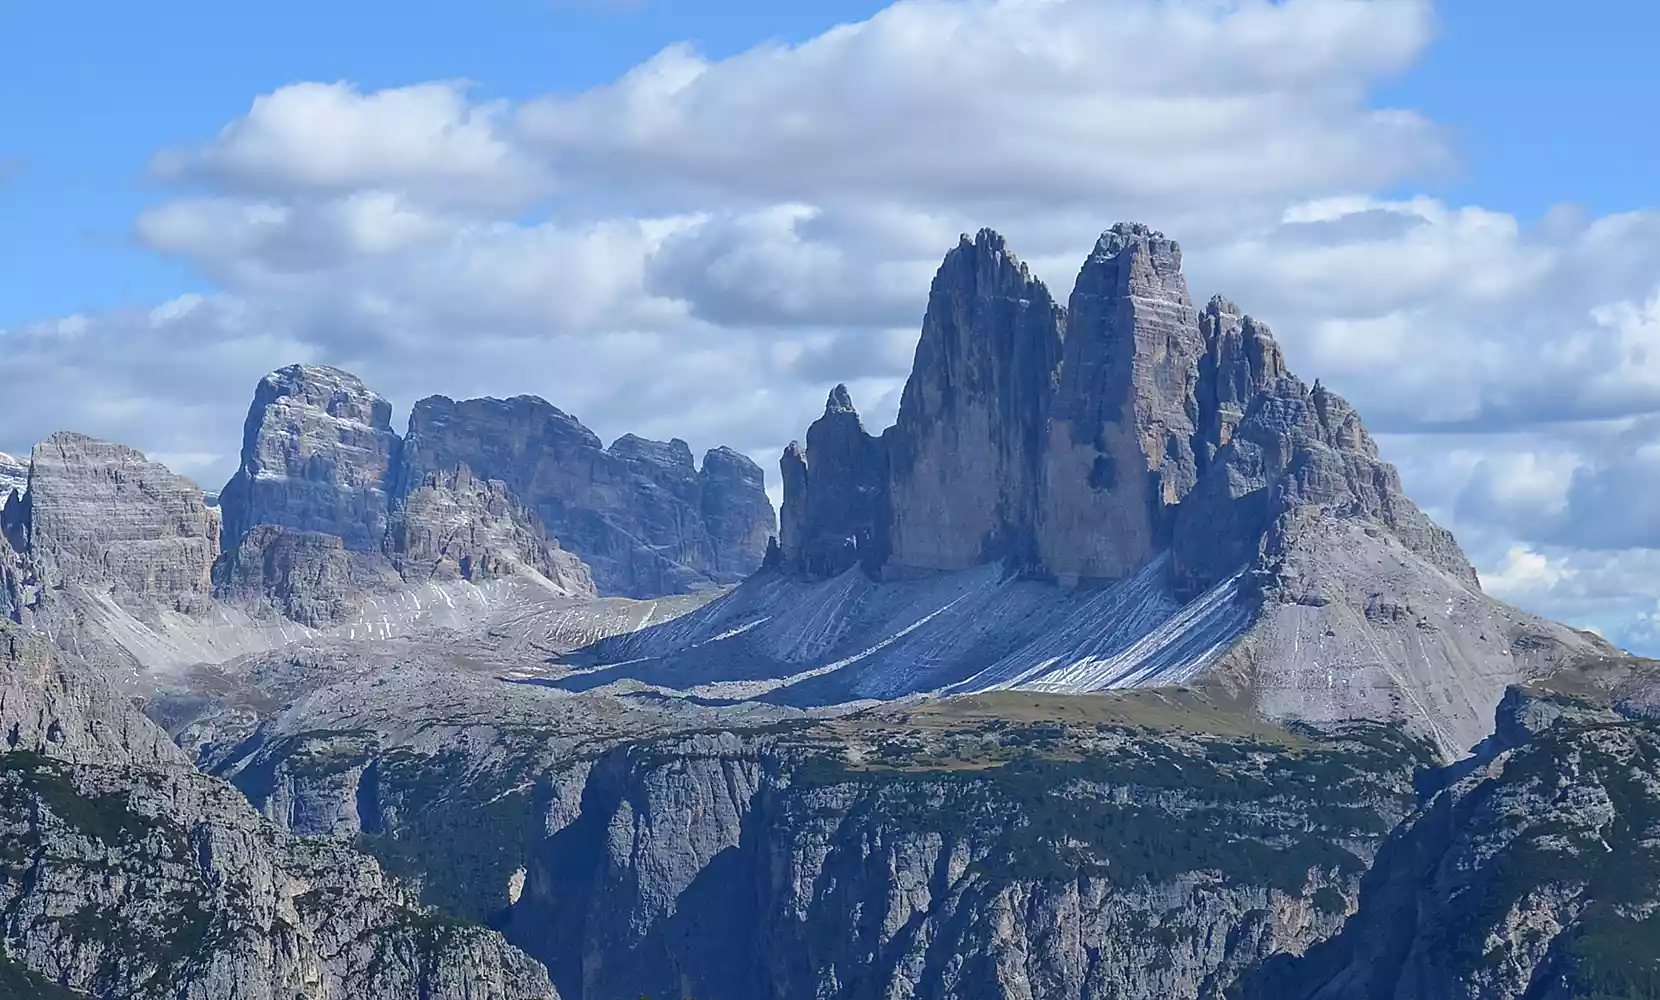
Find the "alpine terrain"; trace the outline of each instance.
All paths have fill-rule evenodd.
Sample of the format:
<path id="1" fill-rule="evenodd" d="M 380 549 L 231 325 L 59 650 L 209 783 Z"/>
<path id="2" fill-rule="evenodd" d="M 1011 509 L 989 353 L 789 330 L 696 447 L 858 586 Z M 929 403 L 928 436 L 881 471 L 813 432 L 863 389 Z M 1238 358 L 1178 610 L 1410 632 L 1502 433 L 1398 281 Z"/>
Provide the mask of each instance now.
<path id="1" fill-rule="evenodd" d="M 213 494 L 130 448 L 65 430 L 0 463 L 0 908 L 0 996 L 139 998 L 886 1000 L 1386 1000 L 1660 997 L 1660 667 L 1487 596 L 1457 541 L 1411 501 L 1352 406 L 1325 385 L 1297 378 L 1267 325 L 1225 298 L 1192 299 L 1175 239 L 1127 222 L 1103 233 L 1060 298 L 990 229 L 960 240 L 936 272 L 895 425 L 867 429 L 844 385 L 780 459 L 782 510 L 774 511 L 762 469 L 740 452 L 625 435 L 610 443 L 541 397 L 419 400 L 396 428 L 391 403 L 350 372 L 308 363 L 273 371 L 255 385 L 234 476 Z"/>

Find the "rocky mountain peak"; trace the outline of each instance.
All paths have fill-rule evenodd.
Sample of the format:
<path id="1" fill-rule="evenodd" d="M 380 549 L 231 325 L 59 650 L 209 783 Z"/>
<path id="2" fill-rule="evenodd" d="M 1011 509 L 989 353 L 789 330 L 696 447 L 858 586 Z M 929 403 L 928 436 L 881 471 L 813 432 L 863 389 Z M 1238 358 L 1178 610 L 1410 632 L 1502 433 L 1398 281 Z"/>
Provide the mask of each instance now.
<path id="1" fill-rule="evenodd" d="M 357 422 L 378 430 L 390 430 L 391 406 L 387 400 L 372 390 L 357 375 L 331 366 L 312 364 L 294 364 L 270 373 L 262 379 L 256 391 L 256 401 L 263 398 L 267 404 L 282 399 L 317 408 L 337 419 Z"/>
<path id="2" fill-rule="evenodd" d="M 1409 502 L 1351 405 L 1319 383 L 1311 389 L 1292 375 L 1269 328 L 1220 295 L 1196 309 L 1181 270 L 1181 245 L 1143 223 L 1122 222 L 1103 231 L 1081 267 L 1064 312 L 997 233 L 987 229 L 948 252 L 935 278 L 897 424 L 878 439 L 863 432 L 844 386 L 832 392 L 824 414 L 784 456 L 785 512 L 781 542 L 784 566 L 816 574 L 876 563 L 887 577 L 1004 561 L 1069 582 L 1122 580 L 1169 550 L 1183 592 L 1209 587 L 1257 557 L 1272 522 L 1291 509 L 1305 506 L 1381 524 L 1436 565 L 1471 583 L 1475 577 L 1454 542 Z"/>
<path id="3" fill-rule="evenodd" d="M 1079 271 L 1067 308 L 1065 350 L 1056 382 L 1047 442 L 1040 547 L 1044 567 L 1064 581 L 1119 579 L 1148 562 L 1167 542 L 1172 511 L 1195 481 L 1197 471 L 1191 443 L 1196 416 L 1197 368 L 1204 346 L 1182 271 L 1180 245 L 1143 224 L 1121 222 L 1104 232 Z"/>
<path id="4" fill-rule="evenodd" d="M 1180 272 L 1183 254 L 1178 242 L 1141 223 L 1118 222 L 1101 233 L 1084 267 L 1117 264 L 1116 272 L 1130 279 L 1136 263 L 1157 273 L 1168 276 Z"/>
<path id="5" fill-rule="evenodd" d="M 1203 468 L 1229 440 L 1251 401 L 1268 392 L 1277 380 L 1288 375 L 1282 351 L 1267 326 L 1242 313 L 1238 306 L 1221 296 L 1214 296 L 1198 318 L 1205 349 L 1199 363 L 1196 403 L 1201 420 L 1194 446 L 1199 467 Z"/>
<path id="6" fill-rule="evenodd" d="M 845 384 L 831 391 L 824 414 L 808 428 L 806 445 L 793 441 L 786 451 L 782 466 L 784 495 L 780 542 L 786 568 L 821 576 L 835 575 L 854 565 L 864 565 L 870 573 L 879 571 L 887 557 L 887 526 L 890 520 L 887 449 L 883 440 L 866 434 Z"/>
<path id="7" fill-rule="evenodd" d="M 888 451 L 892 516 L 889 570 L 899 573 L 963 568 L 994 559 L 1033 560 L 1034 498 L 1042 475 L 1042 449 L 1055 370 L 1062 350 L 1064 314 L 1049 292 L 1008 249 L 1001 235 L 982 229 L 971 245 L 966 238 L 947 255 L 934 279 L 910 378 L 905 387 Z"/>
<path id="8" fill-rule="evenodd" d="M 855 408 L 849 390 L 845 384 L 837 384 L 828 395 L 824 412 L 827 416 L 834 413 L 856 413 Z"/>
<path id="9" fill-rule="evenodd" d="M 695 473 L 694 457 L 689 444 L 682 439 L 674 438 L 667 442 L 654 441 L 629 433 L 615 440 L 608 450 L 613 454 L 626 458 L 642 461 L 667 469 L 676 468 Z"/>
<path id="10" fill-rule="evenodd" d="M 259 382 L 244 428 L 240 467 L 219 495 L 230 549 L 255 525 L 266 524 L 337 535 L 351 551 L 376 551 L 384 534 L 391 487 L 402 442 L 390 426 L 391 404 L 349 373 L 322 365 L 293 365 L 268 374 Z"/>
<path id="11" fill-rule="evenodd" d="M 698 471 L 687 441 L 656 442 L 630 433 L 606 448 L 597 435 L 572 416 L 536 396 L 462 400 L 433 395 L 414 405 L 401 461 L 407 491 L 431 474 L 467 469 L 477 479 L 498 481 L 540 520 L 549 534 L 589 564 L 600 593 L 652 597 L 734 582 L 758 568 L 776 522 L 759 467 L 731 449 L 711 451 Z"/>
<path id="12" fill-rule="evenodd" d="M 207 610 L 211 595 L 211 567 L 221 547 L 218 513 L 205 505 L 199 486 L 130 448 L 71 432 L 58 432 L 36 445 L 33 452 L 23 539 L 31 575 L 43 595 L 71 588 L 107 595 L 129 613 L 148 620 L 164 610 L 196 615 Z"/>

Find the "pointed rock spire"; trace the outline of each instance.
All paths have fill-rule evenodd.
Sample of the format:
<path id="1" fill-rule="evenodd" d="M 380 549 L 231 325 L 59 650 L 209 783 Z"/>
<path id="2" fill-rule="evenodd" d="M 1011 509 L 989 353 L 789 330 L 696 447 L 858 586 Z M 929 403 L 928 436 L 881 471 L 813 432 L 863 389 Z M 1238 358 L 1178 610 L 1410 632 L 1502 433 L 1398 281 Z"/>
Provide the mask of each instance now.
<path id="1" fill-rule="evenodd" d="M 859 563 L 874 573 L 887 560 L 888 486 L 887 452 L 883 440 L 866 434 L 845 384 L 837 386 L 829 394 L 824 414 L 808 429 L 806 446 L 793 441 L 782 456 L 780 465 L 784 489 L 781 547 L 784 566 L 816 576 L 834 576 Z"/>
<path id="2" fill-rule="evenodd" d="M 1080 270 L 1067 308 L 1065 349 L 1048 430 L 1039 537 L 1043 566 L 1062 580 L 1117 579 L 1145 564 L 1165 546 L 1173 510 L 1197 479 L 1192 444 L 1197 365 L 1204 346 L 1181 266 L 1180 244 L 1142 224 L 1125 222 L 1104 231 Z"/>
<path id="3" fill-rule="evenodd" d="M 825 416 L 837 413 L 857 413 L 847 386 L 839 382 L 830 392 L 826 401 Z"/>
<path id="4" fill-rule="evenodd" d="M 1243 314 L 1237 305 L 1219 295 L 1211 299 L 1199 320 L 1206 351 L 1200 361 L 1197 394 L 1199 425 L 1193 446 L 1201 472 L 1230 439 L 1251 400 L 1268 391 L 1275 381 L 1287 374 L 1282 351 L 1267 326 Z"/>
<path id="5" fill-rule="evenodd" d="M 1052 384 L 1061 353 L 1064 314 L 1044 285 L 1010 252 L 1002 236 L 987 229 L 948 252 L 934 280 L 912 369 L 891 436 L 892 567 L 895 572 L 958 569 L 995 559 L 1034 560 L 1032 533 Z"/>

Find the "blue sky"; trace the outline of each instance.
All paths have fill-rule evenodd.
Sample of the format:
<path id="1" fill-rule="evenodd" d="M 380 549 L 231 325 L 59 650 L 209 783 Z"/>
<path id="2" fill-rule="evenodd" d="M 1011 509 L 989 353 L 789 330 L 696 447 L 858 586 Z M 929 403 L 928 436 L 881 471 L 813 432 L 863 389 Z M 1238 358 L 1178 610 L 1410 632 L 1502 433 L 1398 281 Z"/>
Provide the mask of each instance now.
<path id="1" fill-rule="evenodd" d="M 729 55 L 771 38 L 799 42 L 839 23 L 862 20 L 886 5 L 872 0 L 641 0 L 637 2 L 518 0 L 490 3 L 296 0 L 288 3 L 175 0 L 157 5 L 63 0 L 51 3 L 0 3 L 0 156 L 10 178 L 0 190 L 0 251 L 10 276 L 0 300 L 0 324 L 160 298 L 209 285 L 186 266 L 133 246 L 128 227 L 139 209 L 164 197 L 145 173 L 150 158 L 163 146 L 205 138 L 246 109 L 251 97 L 299 80 L 351 80 L 369 90 L 434 79 L 470 79 L 483 97 L 527 98 L 550 91 L 574 91 L 609 81 L 670 43 L 691 40 L 711 56 Z M 1406 74 L 1377 90 L 1373 104 L 1416 108 L 1449 129 L 1462 161 L 1453 171 L 1413 179 L 1408 188 L 1534 217 L 1560 202 L 1601 214 L 1654 203 L 1660 130 L 1651 126 L 1660 73 L 1651 51 L 1660 33 L 1660 6 L 1636 0 L 1594 0 L 1573 4 L 1535 0 L 1462 0 L 1439 8 L 1436 40 Z"/>
<path id="2" fill-rule="evenodd" d="M 1120 218 L 1147 221 L 1181 238 L 1195 298 L 1223 291 L 1273 327 L 1300 375 L 1320 378 L 1356 402 L 1415 498 L 1455 531 L 1494 594 L 1660 653 L 1660 510 L 1632 500 L 1660 490 L 1660 138 L 1653 125 L 1660 4 L 1515 0 L 764 0 L 508 0 L 477 2 L 0 2 L 0 450 L 17 452 L 61 426 L 125 441 L 212 487 L 230 474 L 249 391 L 264 371 L 302 359 L 355 369 L 402 408 L 424 394 L 542 394 L 611 438 L 626 431 L 740 447 L 768 467 L 843 380 L 873 425 L 890 420 L 907 370 L 930 274 L 958 232 L 991 224 L 1062 295 L 1095 233 Z"/>
<path id="3" fill-rule="evenodd" d="M 146 176 L 148 160 L 163 146 L 205 138 L 246 109 L 252 97 L 300 80 L 351 80 L 369 90 L 440 78 L 474 80 L 480 96 L 522 99 L 550 91 L 579 90 L 612 79 L 671 43 L 691 40 L 713 56 L 731 54 L 773 37 L 798 42 L 840 22 L 866 18 L 884 4 L 843 0 L 606 1 L 505 0 L 493 3 L 296 0 L 288 3 L 175 0 L 159 4 L 65 0 L 50 3 L 0 2 L 0 39 L 6 40 L 0 78 L 0 159 L 12 159 L 10 184 L 0 189 L 0 253 L 13 277 L 0 297 L 0 326 L 40 317 L 167 297 L 182 290 L 207 286 L 187 268 L 134 247 L 127 231 L 138 210 L 163 198 Z"/>

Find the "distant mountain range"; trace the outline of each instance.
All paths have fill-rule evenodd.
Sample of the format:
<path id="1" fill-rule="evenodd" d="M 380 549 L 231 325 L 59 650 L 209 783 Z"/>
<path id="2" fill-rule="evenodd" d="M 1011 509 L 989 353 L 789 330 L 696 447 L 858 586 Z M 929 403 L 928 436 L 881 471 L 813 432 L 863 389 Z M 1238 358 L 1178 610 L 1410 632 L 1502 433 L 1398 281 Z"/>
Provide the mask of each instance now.
<path id="1" fill-rule="evenodd" d="M 896 424 L 871 434 L 844 386 L 780 460 L 784 504 L 776 519 L 760 469 L 737 452 L 625 436 L 609 444 L 541 398 L 418 401 L 399 435 L 386 400 L 340 369 L 296 364 L 261 379 L 244 426 L 239 470 L 215 495 L 123 446 L 61 431 L 0 468 L 0 615 L 6 622 L 7 821 L 24 846 L 0 873 L 6 959 L 18 972 L 100 997 L 540 997 L 865 998 L 1440 997 L 1553 997 L 1642 976 L 1596 950 L 1644 937 L 1655 892 L 1629 892 L 1578 854 L 1593 837 L 1640 870 L 1651 840 L 1650 664 L 1486 596 L 1455 539 L 1418 510 L 1345 400 L 1293 375 L 1269 328 L 1226 299 L 1191 300 L 1177 242 L 1141 224 L 1103 232 L 1063 303 L 988 229 L 950 250 L 933 282 Z M 1571 790 L 1593 771 L 1596 803 Z"/>

